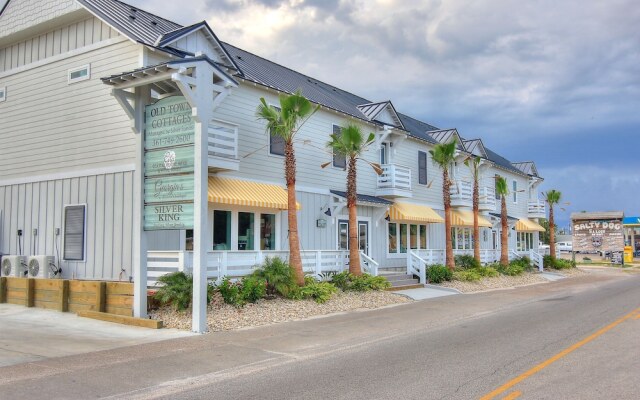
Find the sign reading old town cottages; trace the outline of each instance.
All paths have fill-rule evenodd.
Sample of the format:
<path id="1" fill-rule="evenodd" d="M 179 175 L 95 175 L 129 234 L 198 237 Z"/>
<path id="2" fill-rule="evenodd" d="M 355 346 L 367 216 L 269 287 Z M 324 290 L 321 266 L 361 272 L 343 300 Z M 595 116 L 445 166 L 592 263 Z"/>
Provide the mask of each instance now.
<path id="1" fill-rule="evenodd" d="M 602 252 L 606 253 L 622 252 L 624 245 L 624 237 L 622 220 L 623 216 L 623 212 L 603 212 L 601 213 L 575 213 L 571 214 L 572 224 L 573 251 L 584 253 L 597 253 Z"/>
<path id="2" fill-rule="evenodd" d="M 145 200 L 144 230 L 174 230 L 193 229 L 194 213 L 194 151 L 195 125 L 193 120 L 191 107 L 183 96 L 172 96 L 147 106 L 145 110 L 145 167 L 144 202 Z"/>

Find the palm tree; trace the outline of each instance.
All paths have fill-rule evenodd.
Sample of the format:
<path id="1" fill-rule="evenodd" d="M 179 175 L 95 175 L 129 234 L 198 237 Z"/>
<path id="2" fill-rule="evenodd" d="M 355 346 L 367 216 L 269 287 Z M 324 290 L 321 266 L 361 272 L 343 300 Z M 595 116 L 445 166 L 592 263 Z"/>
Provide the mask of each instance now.
<path id="1" fill-rule="evenodd" d="M 267 121 L 266 132 L 270 134 L 283 138 L 285 149 L 285 158 L 284 162 L 286 183 L 288 195 L 288 211 L 289 248 L 290 254 L 289 261 L 294 271 L 297 285 L 304 286 L 304 277 L 300 252 L 300 242 L 298 233 L 296 193 L 295 189 L 296 179 L 296 163 L 294 147 L 294 140 L 295 136 L 305 122 L 318 110 L 319 106 L 314 107 L 298 90 L 292 95 L 279 95 L 280 110 L 268 105 L 264 98 L 260 98 L 260 103 L 256 111 L 257 119 Z"/>
<path id="2" fill-rule="evenodd" d="M 451 236 L 451 207 L 450 190 L 451 182 L 449 178 L 449 167 L 455 160 L 457 145 L 456 139 L 449 143 L 441 143 L 436 145 L 429 153 L 431 154 L 433 163 L 441 168 L 443 175 L 443 198 L 445 214 L 446 250 L 445 264 L 452 271 L 455 267 Z"/>
<path id="3" fill-rule="evenodd" d="M 349 214 L 349 230 L 348 234 L 349 238 L 349 273 L 356 275 L 361 275 L 360 256 L 358 238 L 357 211 L 356 207 L 357 199 L 357 189 L 356 185 L 357 171 L 357 161 L 362 160 L 371 165 L 378 175 L 382 174 L 382 170 L 380 166 L 369 162 L 361 158 L 362 154 L 371 144 L 375 142 L 375 135 L 370 133 L 366 140 L 361 130 L 357 125 L 351 124 L 341 130 L 341 134 L 331 134 L 331 140 L 326 144 L 334 153 L 348 158 L 347 189 L 347 206 Z M 322 164 L 323 168 L 331 163 Z"/>
<path id="4" fill-rule="evenodd" d="M 500 263 L 504 266 L 508 266 L 509 262 L 508 253 L 508 227 L 507 214 L 506 197 L 508 194 L 508 187 L 506 179 L 504 177 L 496 176 L 496 194 L 500 195 L 501 201 L 501 254 Z"/>
<path id="5" fill-rule="evenodd" d="M 479 226 L 479 182 L 481 158 L 477 156 L 467 158 L 464 162 L 465 165 L 470 168 L 472 174 L 473 184 L 473 224 L 474 222 L 473 231 L 473 237 L 474 257 L 479 264 L 481 262 L 480 251 Z"/>
<path id="6" fill-rule="evenodd" d="M 554 205 L 559 204 L 562 195 L 560 191 L 555 190 L 551 190 L 544 193 L 545 200 L 549 206 L 549 241 L 550 257 L 554 263 L 556 258 L 555 245 L 555 235 L 554 212 Z"/>

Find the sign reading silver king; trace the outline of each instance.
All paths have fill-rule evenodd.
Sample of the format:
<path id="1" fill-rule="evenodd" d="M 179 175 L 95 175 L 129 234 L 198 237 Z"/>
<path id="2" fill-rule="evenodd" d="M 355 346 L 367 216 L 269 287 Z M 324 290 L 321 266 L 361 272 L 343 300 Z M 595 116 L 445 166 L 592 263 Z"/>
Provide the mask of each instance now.
<path id="1" fill-rule="evenodd" d="M 194 211 L 194 151 L 195 125 L 193 120 L 191 107 L 183 96 L 172 96 L 147 106 L 145 112 L 145 173 L 144 196 L 145 205 L 144 218 L 144 229 L 148 231 L 153 230 L 174 230 L 193 229 Z"/>

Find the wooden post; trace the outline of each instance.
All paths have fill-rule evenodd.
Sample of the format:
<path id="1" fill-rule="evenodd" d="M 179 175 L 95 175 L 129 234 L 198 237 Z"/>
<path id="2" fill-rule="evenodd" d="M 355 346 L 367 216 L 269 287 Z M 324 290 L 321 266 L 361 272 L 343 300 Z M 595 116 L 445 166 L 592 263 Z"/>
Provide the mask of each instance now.
<path id="1" fill-rule="evenodd" d="M 106 282 L 98 282 L 96 294 L 96 311 L 100 312 L 104 312 L 106 308 Z"/>
<path id="2" fill-rule="evenodd" d="M 5 303 L 6 301 L 6 277 L 0 277 L 0 303 Z"/>
<path id="3" fill-rule="evenodd" d="M 32 278 L 27 278 L 26 293 L 26 307 L 32 307 L 34 306 L 35 284 L 35 280 Z"/>
<path id="4" fill-rule="evenodd" d="M 67 280 L 62 280 L 59 292 L 59 295 L 58 310 L 62 312 L 67 312 L 68 310 L 69 296 L 69 281 Z"/>

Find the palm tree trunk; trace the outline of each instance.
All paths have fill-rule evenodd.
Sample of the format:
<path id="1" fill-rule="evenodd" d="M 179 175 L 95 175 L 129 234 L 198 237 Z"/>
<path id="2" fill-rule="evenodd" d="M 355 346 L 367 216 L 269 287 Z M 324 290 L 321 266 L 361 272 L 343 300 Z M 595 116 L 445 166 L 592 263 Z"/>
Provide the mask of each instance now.
<path id="1" fill-rule="evenodd" d="M 296 162 L 293 144 L 290 140 L 285 143 L 285 177 L 287 186 L 288 208 L 287 212 L 288 218 L 289 244 L 289 262 L 294 272 L 296 283 L 300 286 L 304 286 L 304 273 L 302 268 L 302 264 L 300 252 L 300 243 L 298 233 L 297 210 L 296 191 L 295 187 L 296 183 Z"/>
<path id="2" fill-rule="evenodd" d="M 356 275 L 361 275 L 361 271 L 360 254 L 358 238 L 357 209 L 356 164 L 356 157 L 350 157 L 349 162 L 347 180 L 347 204 L 349 215 L 349 227 L 348 231 L 349 237 L 349 273 Z"/>
<path id="3" fill-rule="evenodd" d="M 477 175 L 474 180 L 473 195 L 473 222 L 474 224 L 473 229 L 473 233 L 474 237 L 473 239 L 474 253 L 474 257 L 479 264 L 481 262 L 480 251 L 479 225 L 479 195 L 478 180 Z"/>
<path id="4" fill-rule="evenodd" d="M 500 263 L 504 266 L 509 266 L 508 249 L 508 233 L 507 210 L 506 202 L 504 194 L 501 197 L 501 256 Z"/>
<path id="5" fill-rule="evenodd" d="M 455 269 L 455 263 L 453 253 L 451 233 L 452 224 L 451 221 L 451 210 L 450 187 L 450 183 L 447 169 L 443 167 L 443 194 L 445 217 L 445 240 L 446 244 L 445 249 L 445 263 L 447 267 L 451 270 Z"/>
<path id="6" fill-rule="evenodd" d="M 554 263 L 556 258 L 555 243 L 555 232 L 554 215 L 553 204 L 548 202 L 549 206 L 549 241 L 550 257 Z"/>

